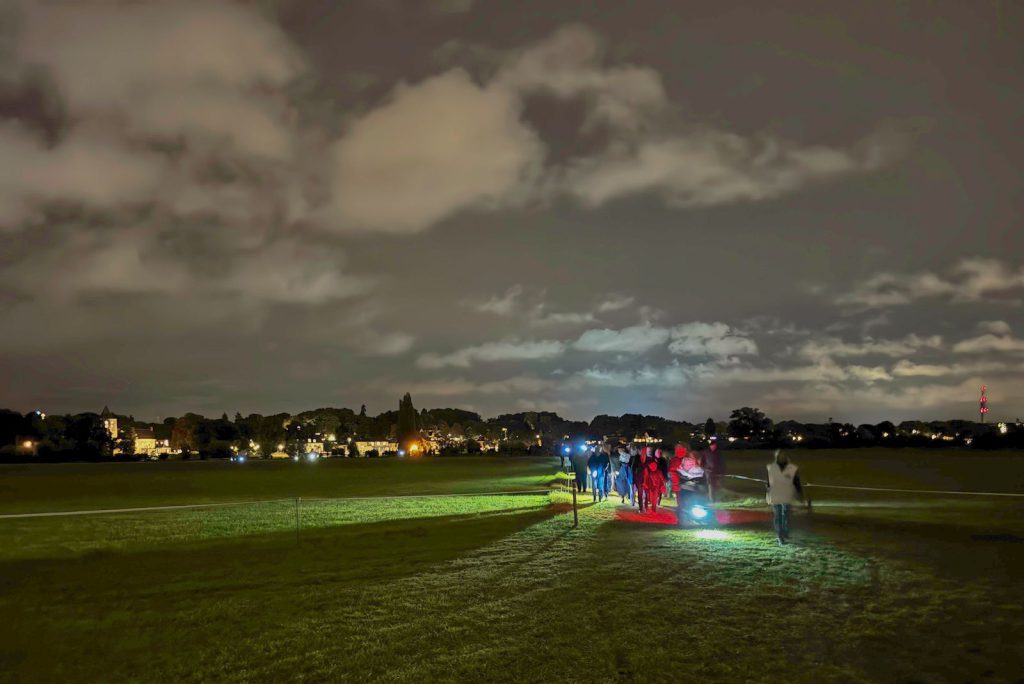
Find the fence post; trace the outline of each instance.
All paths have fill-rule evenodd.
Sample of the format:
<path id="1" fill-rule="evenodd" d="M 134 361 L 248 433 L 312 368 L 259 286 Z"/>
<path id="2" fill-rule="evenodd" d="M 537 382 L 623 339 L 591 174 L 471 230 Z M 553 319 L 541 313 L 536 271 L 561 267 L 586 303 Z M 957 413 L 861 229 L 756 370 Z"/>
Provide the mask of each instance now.
<path id="1" fill-rule="evenodd" d="M 579 523 L 578 520 L 577 495 L 577 491 L 574 483 L 570 483 L 570 487 L 572 492 L 573 516 L 573 528 L 578 528 Z"/>

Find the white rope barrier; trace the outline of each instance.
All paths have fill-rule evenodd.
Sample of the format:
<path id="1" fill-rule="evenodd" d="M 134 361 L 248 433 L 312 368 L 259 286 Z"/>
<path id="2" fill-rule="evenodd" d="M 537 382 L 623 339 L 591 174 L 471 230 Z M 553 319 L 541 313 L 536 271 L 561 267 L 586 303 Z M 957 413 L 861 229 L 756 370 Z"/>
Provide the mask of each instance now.
<path id="1" fill-rule="evenodd" d="M 424 494 L 381 496 L 323 498 L 311 497 L 295 497 L 266 500 L 257 500 L 230 502 L 217 502 L 197 504 L 123 508 L 115 509 L 91 509 L 85 510 L 7 514 L 0 515 L 0 519 L 15 519 L 109 514 L 177 510 L 252 505 L 257 504 L 293 502 L 297 500 L 304 502 L 315 501 L 320 502 L 341 501 L 411 499 L 422 498 L 437 498 L 479 496 L 509 496 L 535 494 L 549 494 L 554 490 L 548 489 L 444 494 Z"/>
<path id="2" fill-rule="evenodd" d="M 1024 493 L 1002 492 L 991 492 L 944 490 L 910 489 L 850 486 L 804 483 L 803 487 L 811 487 L 835 489 L 862 491 L 927 494 L 952 495 L 981 496 L 1010 497 L 1018 498 L 1024 497 Z M 725 475 L 728 477 L 766 484 L 766 480 L 738 475 Z"/>
<path id="3" fill-rule="evenodd" d="M 91 515 L 168 510 L 174 510 L 232 506 L 241 506 L 254 504 L 284 502 L 292 502 L 295 498 L 285 498 L 287 499 L 258 500 L 231 502 L 219 502 L 200 504 L 143 507 L 113 509 L 98 509 L 71 511 L 45 512 L 13 514 L 0 515 L 0 519 L 32 518 L 45 517 L 72 516 Z"/>
<path id="4" fill-rule="evenodd" d="M 1024 493 L 998 492 L 962 491 L 954 490 L 929 490 L 907 489 L 864 487 L 850 486 L 828 485 L 819 484 L 809 483 L 803 486 L 812 487 L 849 490 L 889 492 L 952 495 L 983 496 L 1010 497 L 1024 497 Z"/>
<path id="5" fill-rule="evenodd" d="M 534 490 L 504 491 L 438 494 L 423 494 L 401 495 L 348 497 L 302 497 L 302 501 L 317 501 L 321 502 L 328 501 L 387 500 L 404 499 L 465 497 L 478 496 L 514 496 L 535 494 L 536 495 L 547 495 L 556 490 L 549 489 L 538 489 Z"/>

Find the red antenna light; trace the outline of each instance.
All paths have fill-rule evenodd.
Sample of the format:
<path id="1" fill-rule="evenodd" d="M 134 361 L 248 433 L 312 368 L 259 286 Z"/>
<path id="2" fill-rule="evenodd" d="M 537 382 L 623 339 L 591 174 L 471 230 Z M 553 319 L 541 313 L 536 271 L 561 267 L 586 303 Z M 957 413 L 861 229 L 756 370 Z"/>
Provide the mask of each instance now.
<path id="1" fill-rule="evenodd" d="M 987 386 L 983 385 L 981 388 L 981 395 L 979 401 L 979 406 L 980 422 L 984 423 L 985 419 L 985 415 L 990 411 L 987 405 L 988 399 L 986 395 Z"/>

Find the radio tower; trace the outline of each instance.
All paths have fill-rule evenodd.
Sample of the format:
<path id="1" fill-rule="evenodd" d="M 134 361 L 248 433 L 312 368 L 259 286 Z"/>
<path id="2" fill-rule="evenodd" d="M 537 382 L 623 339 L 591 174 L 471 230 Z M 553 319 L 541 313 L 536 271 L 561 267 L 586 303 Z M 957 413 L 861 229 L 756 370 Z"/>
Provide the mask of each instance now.
<path id="1" fill-rule="evenodd" d="M 981 395 L 979 401 L 979 406 L 980 422 L 984 425 L 986 414 L 990 411 L 987 405 L 988 399 L 986 395 L 987 386 L 983 385 L 981 388 Z"/>

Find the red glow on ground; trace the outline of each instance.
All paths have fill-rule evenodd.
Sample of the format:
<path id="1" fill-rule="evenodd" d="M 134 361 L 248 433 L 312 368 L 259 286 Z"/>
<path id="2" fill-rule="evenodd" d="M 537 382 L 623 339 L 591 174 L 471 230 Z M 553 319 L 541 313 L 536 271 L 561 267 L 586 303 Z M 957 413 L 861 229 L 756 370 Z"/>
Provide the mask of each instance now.
<path id="1" fill-rule="evenodd" d="M 634 509 L 627 509 L 619 508 L 616 512 L 616 519 L 629 522 L 668 525 L 678 525 L 678 520 L 674 508 L 661 508 L 656 512 L 641 513 Z M 714 514 L 718 525 L 739 525 L 766 522 L 770 521 L 772 515 L 768 511 L 741 509 L 726 509 L 709 511 Z"/>
<path id="2" fill-rule="evenodd" d="M 673 511 L 663 508 L 655 512 L 649 512 L 641 513 L 635 510 L 620 509 L 616 511 L 616 515 L 617 519 L 631 522 L 677 525 L 677 517 Z"/>

